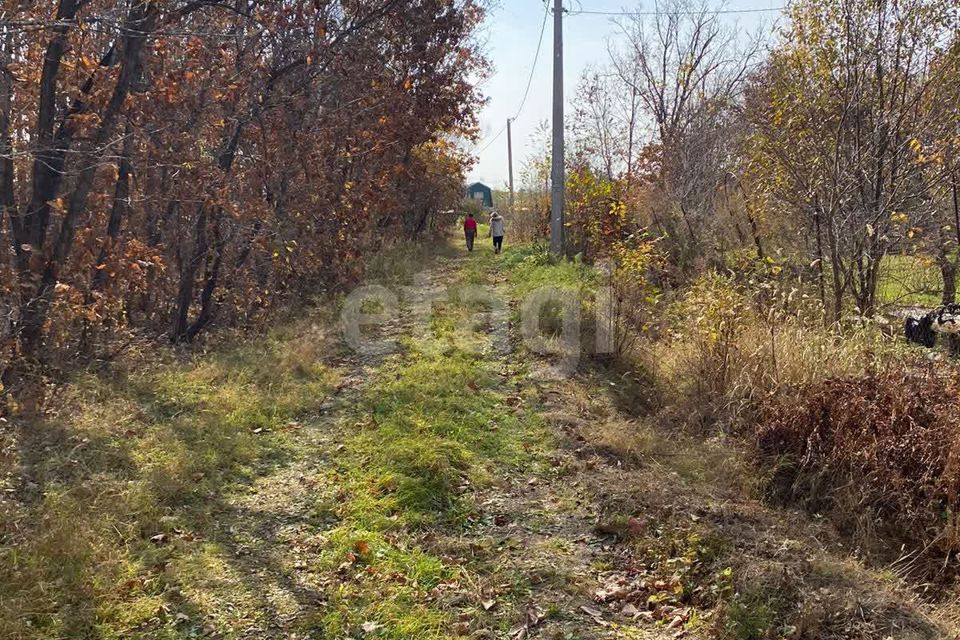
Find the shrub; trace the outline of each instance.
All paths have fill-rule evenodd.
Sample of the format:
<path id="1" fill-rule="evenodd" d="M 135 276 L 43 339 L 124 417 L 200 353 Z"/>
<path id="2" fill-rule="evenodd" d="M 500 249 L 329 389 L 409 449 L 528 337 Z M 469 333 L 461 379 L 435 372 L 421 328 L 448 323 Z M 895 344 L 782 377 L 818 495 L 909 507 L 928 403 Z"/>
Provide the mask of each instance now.
<path id="1" fill-rule="evenodd" d="M 904 543 L 913 551 L 901 558 L 901 573 L 940 571 L 948 567 L 950 555 L 960 550 L 960 523 L 957 518 L 960 462 L 960 368 L 942 363 L 923 366 L 894 362 L 880 370 L 804 386 L 793 394 L 781 394 L 763 404 L 755 437 L 763 459 L 777 461 L 774 487 L 779 497 L 800 500 L 810 509 L 829 513 L 838 524 L 866 544 L 875 546 L 882 538 L 896 543 L 887 549 L 896 552 Z"/>

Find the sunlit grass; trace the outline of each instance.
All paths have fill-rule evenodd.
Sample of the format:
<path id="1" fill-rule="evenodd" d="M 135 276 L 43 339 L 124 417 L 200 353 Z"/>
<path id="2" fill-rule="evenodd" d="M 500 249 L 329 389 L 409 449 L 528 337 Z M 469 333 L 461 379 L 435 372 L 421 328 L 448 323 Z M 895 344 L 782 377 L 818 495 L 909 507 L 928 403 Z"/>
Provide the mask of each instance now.
<path id="1" fill-rule="evenodd" d="M 329 637 L 340 637 L 366 623 L 380 625 L 377 638 L 449 638 L 450 613 L 431 604 L 431 590 L 462 579 L 461 567 L 437 556 L 419 541 L 439 526 L 448 534 L 467 526 L 474 511 L 472 490 L 493 481 L 496 476 L 539 465 L 537 452 L 544 441 L 544 430 L 538 418 L 528 411 L 514 410 L 504 404 L 505 389 L 490 356 L 453 337 L 463 330 L 464 317 L 471 311 L 457 302 L 455 294 L 452 301 L 436 308 L 428 338 L 405 340 L 403 355 L 382 366 L 366 393 L 348 437 L 331 484 L 337 486 L 342 500 L 325 497 L 318 505 L 318 511 L 335 513 L 339 524 L 328 534 L 332 547 L 324 554 L 326 572 L 347 564 L 350 578 L 340 583 L 330 600 L 330 610 L 316 616 L 310 627 Z M 471 264 L 465 264 L 460 279 L 469 282 Z"/>
<path id="2" fill-rule="evenodd" d="M 906 306 L 914 305 L 932 307 L 937 305 L 941 302 L 943 282 L 940 271 L 932 257 L 917 255 L 888 255 L 883 260 L 877 295 L 879 303 Z"/>
<path id="3" fill-rule="evenodd" d="M 181 602 L 194 572 L 185 570 L 204 559 L 214 567 L 223 553 L 191 541 L 217 536 L 215 514 L 230 486 L 256 475 L 256 467 L 275 463 L 285 456 L 290 442 L 282 429 L 290 422 L 311 415 L 337 381 L 337 374 L 318 361 L 323 336 L 306 324 L 292 334 L 281 332 L 183 364 L 138 365 L 114 370 L 109 376 L 91 373 L 78 377 L 66 388 L 59 410 L 45 421 L 23 427 L 24 455 L 19 462 L 27 483 L 22 501 L 6 503 L 3 513 L 4 544 L 0 549 L 0 638 L 117 637 L 179 637 L 185 622 L 175 616 L 189 603 Z"/>

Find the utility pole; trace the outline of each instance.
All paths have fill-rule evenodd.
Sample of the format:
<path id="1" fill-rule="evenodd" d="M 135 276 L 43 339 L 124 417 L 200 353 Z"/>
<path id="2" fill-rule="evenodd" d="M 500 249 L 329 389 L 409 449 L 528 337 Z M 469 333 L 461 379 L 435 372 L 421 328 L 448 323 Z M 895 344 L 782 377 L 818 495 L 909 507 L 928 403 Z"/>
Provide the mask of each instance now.
<path id="1" fill-rule="evenodd" d="M 562 25 L 563 11 L 562 0 L 554 0 L 554 49 L 553 114 L 552 185 L 551 210 L 551 229 L 550 250 L 555 255 L 562 255 L 564 251 L 564 203 L 565 172 L 564 159 L 564 100 L 563 77 L 563 44 Z"/>
<path id="2" fill-rule="evenodd" d="M 512 129 L 511 131 L 512 118 L 508 118 L 507 123 L 508 158 L 509 182 L 509 211 L 512 216 L 514 213 L 514 181 L 512 155 Z"/>

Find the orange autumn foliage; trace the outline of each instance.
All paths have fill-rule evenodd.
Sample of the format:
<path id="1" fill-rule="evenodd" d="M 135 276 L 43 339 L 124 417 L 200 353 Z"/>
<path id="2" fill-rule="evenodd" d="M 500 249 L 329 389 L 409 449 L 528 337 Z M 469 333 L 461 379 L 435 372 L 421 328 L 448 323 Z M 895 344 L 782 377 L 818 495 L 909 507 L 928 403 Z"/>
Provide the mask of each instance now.
<path id="1" fill-rule="evenodd" d="M 416 236 L 437 229 L 460 199 L 464 172 L 470 161 L 453 141 L 475 135 L 479 99 L 471 80 L 487 70 L 474 37 L 483 13 L 474 0 L 387 0 L 242 2 L 59 0 L 55 3 L 2 3 L 5 19 L 0 66 L 0 199 L 3 210 L 0 269 L 0 360 L 4 394 L 30 383 L 52 368 L 94 356 L 130 334 L 167 335 L 173 342 L 188 342 L 211 327 L 268 321 L 274 311 L 307 294 L 341 287 L 360 278 L 364 259 L 391 238 Z"/>

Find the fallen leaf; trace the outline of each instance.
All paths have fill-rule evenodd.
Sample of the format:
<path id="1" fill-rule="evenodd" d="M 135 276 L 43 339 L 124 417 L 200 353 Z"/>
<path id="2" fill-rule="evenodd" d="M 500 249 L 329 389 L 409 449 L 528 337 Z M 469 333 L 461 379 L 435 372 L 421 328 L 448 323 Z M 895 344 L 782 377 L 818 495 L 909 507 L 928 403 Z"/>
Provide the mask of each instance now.
<path id="1" fill-rule="evenodd" d="M 363 633 L 369 634 L 374 632 L 383 626 L 373 621 L 364 622 L 361 626 L 361 629 L 365 632 Z"/>
<path id="2" fill-rule="evenodd" d="M 591 617 L 597 625 L 606 626 L 610 625 L 602 617 L 602 613 L 598 610 L 591 607 L 585 606 L 581 606 L 579 609 Z"/>
<path id="3" fill-rule="evenodd" d="M 495 600 L 486 600 L 481 603 L 483 608 L 485 611 L 489 611 L 497 605 L 495 604 L 497 604 Z"/>
<path id="4" fill-rule="evenodd" d="M 594 592 L 594 597 L 597 603 L 604 603 L 624 599 L 629 595 L 632 590 L 632 586 L 623 575 L 613 575 L 608 577 L 602 587 Z"/>
<path id="5" fill-rule="evenodd" d="M 513 640 L 523 640 L 527 637 L 528 631 L 528 626 L 524 625 L 511 630 L 509 637 Z"/>
<path id="6" fill-rule="evenodd" d="M 544 620 L 546 616 L 543 610 L 538 606 L 532 605 L 527 607 L 526 615 L 528 627 L 536 627 Z"/>

